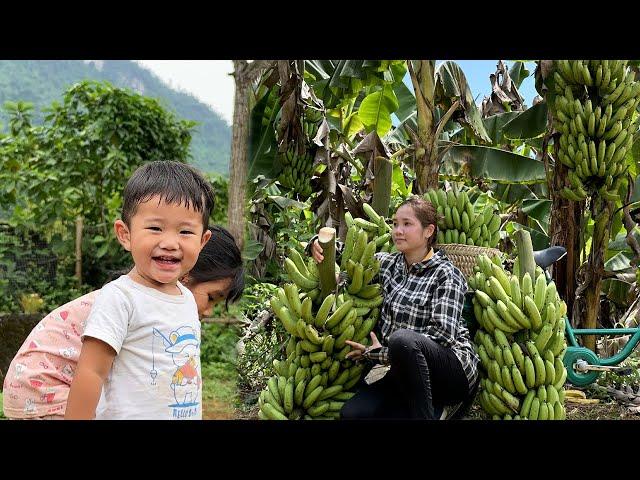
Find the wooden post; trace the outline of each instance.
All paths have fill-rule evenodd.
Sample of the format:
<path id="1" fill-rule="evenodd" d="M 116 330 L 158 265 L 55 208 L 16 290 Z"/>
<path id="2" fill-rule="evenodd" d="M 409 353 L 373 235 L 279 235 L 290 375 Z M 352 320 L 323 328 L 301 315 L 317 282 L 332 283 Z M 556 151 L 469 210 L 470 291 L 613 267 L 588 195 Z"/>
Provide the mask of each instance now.
<path id="1" fill-rule="evenodd" d="M 76 218 L 75 227 L 76 225 L 75 250 L 75 276 L 77 279 L 79 287 L 82 285 L 82 247 L 83 225 L 83 218 L 80 214 Z"/>
<path id="2" fill-rule="evenodd" d="M 318 241 L 323 250 L 323 261 L 318 266 L 321 291 L 320 298 L 318 303 L 322 302 L 326 297 L 334 291 L 337 285 L 335 267 L 335 245 L 336 229 L 329 227 L 324 227 L 320 229 L 318 236 Z"/>

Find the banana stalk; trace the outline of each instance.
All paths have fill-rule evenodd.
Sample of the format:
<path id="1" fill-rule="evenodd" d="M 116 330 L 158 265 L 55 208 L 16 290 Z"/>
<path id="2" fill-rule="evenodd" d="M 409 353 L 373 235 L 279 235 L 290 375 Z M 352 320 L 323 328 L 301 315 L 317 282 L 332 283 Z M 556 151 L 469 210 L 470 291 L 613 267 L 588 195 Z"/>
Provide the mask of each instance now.
<path id="1" fill-rule="evenodd" d="M 375 212 L 384 217 L 388 217 L 392 183 L 392 163 L 386 158 L 378 155 L 374 160 L 373 198 L 372 199 L 371 205 Z"/>
<path id="2" fill-rule="evenodd" d="M 318 236 L 318 241 L 323 250 L 323 260 L 318 266 L 321 290 L 319 302 L 322 302 L 329 294 L 333 293 L 336 287 L 335 256 L 335 249 L 336 229 L 329 227 L 324 227 L 320 229 Z"/>
<path id="3" fill-rule="evenodd" d="M 533 248 L 530 233 L 522 229 L 514 233 L 518 251 L 519 267 L 519 280 L 521 281 L 525 274 L 528 273 L 532 279 L 536 278 L 535 271 L 535 261 L 533 255 Z"/>

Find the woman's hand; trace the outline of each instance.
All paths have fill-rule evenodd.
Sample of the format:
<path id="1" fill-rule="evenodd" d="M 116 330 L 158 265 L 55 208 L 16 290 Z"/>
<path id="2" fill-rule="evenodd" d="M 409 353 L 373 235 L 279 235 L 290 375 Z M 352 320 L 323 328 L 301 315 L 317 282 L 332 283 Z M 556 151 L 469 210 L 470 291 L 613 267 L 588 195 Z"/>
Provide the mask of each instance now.
<path id="1" fill-rule="evenodd" d="M 365 345 L 355 342 L 347 340 L 345 343 L 351 346 L 352 350 L 346 354 L 346 358 L 353 360 L 359 360 L 363 358 L 364 353 L 367 348 Z M 378 340 L 374 332 L 370 332 L 370 337 L 372 341 L 371 349 L 375 349 L 382 346 Z"/>
<path id="2" fill-rule="evenodd" d="M 322 262 L 324 258 L 322 254 L 323 250 L 321 246 L 319 244 L 318 239 L 314 240 L 312 244 L 311 249 L 312 256 L 316 262 L 316 263 L 320 263 Z"/>

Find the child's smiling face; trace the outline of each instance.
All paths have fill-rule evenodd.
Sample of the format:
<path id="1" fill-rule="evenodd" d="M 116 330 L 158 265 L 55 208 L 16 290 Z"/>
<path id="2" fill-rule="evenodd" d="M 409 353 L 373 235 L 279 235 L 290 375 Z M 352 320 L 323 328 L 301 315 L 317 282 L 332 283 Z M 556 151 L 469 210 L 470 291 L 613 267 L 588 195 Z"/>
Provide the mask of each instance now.
<path id="1" fill-rule="evenodd" d="M 140 283 L 168 294 L 177 294 L 176 282 L 195 265 L 200 251 L 211 235 L 210 231 L 203 232 L 202 213 L 187 207 L 183 204 L 167 203 L 157 195 L 144 202 L 139 204 L 128 226 L 118 219 L 114 226 L 118 239 L 125 249 L 131 252 L 135 265 L 131 276 Z"/>

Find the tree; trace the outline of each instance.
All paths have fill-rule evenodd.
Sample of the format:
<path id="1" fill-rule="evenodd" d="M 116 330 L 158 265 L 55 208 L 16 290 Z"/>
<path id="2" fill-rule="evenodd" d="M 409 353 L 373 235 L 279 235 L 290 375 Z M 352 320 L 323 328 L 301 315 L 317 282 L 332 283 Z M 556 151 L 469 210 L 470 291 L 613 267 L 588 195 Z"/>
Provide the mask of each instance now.
<path id="1" fill-rule="evenodd" d="M 244 245 L 245 210 L 247 174 L 247 148 L 249 136 L 250 112 L 248 106 L 248 99 L 249 89 L 254 81 L 258 78 L 263 71 L 271 66 L 273 61 L 269 60 L 258 60 L 250 63 L 245 60 L 233 60 L 235 87 L 232 142 L 230 167 L 229 184 L 228 227 L 241 250 Z"/>
<path id="2" fill-rule="evenodd" d="M 70 224 L 78 217 L 83 218 L 84 225 L 90 228 L 90 236 L 83 241 L 84 247 L 91 249 L 87 258 L 90 262 L 108 264 L 103 256 L 111 251 L 111 261 L 124 256 L 111 234 L 111 226 L 120 209 L 120 195 L 127 179 L 136 168 L 145 162 L 153 160 L 172 160 L 185 162 L 188 158 L 193 122 L 177 119 L 155 100 L 103 83 L 87 81 L 73 85 L 65 92 L 62 103 L 55 102 L 47 109 L 43 126 L 31 127 L 27 108 L 21 104 L 9 105 L 11 133 L 0 141 L 0 184 L 5 186 L 0 195 L 0 206 L 8 210 L 12 224 L 42 230 L 57 221 Z M 105 278 L 102 274 L 93 279 L 98 287 Z"/>

